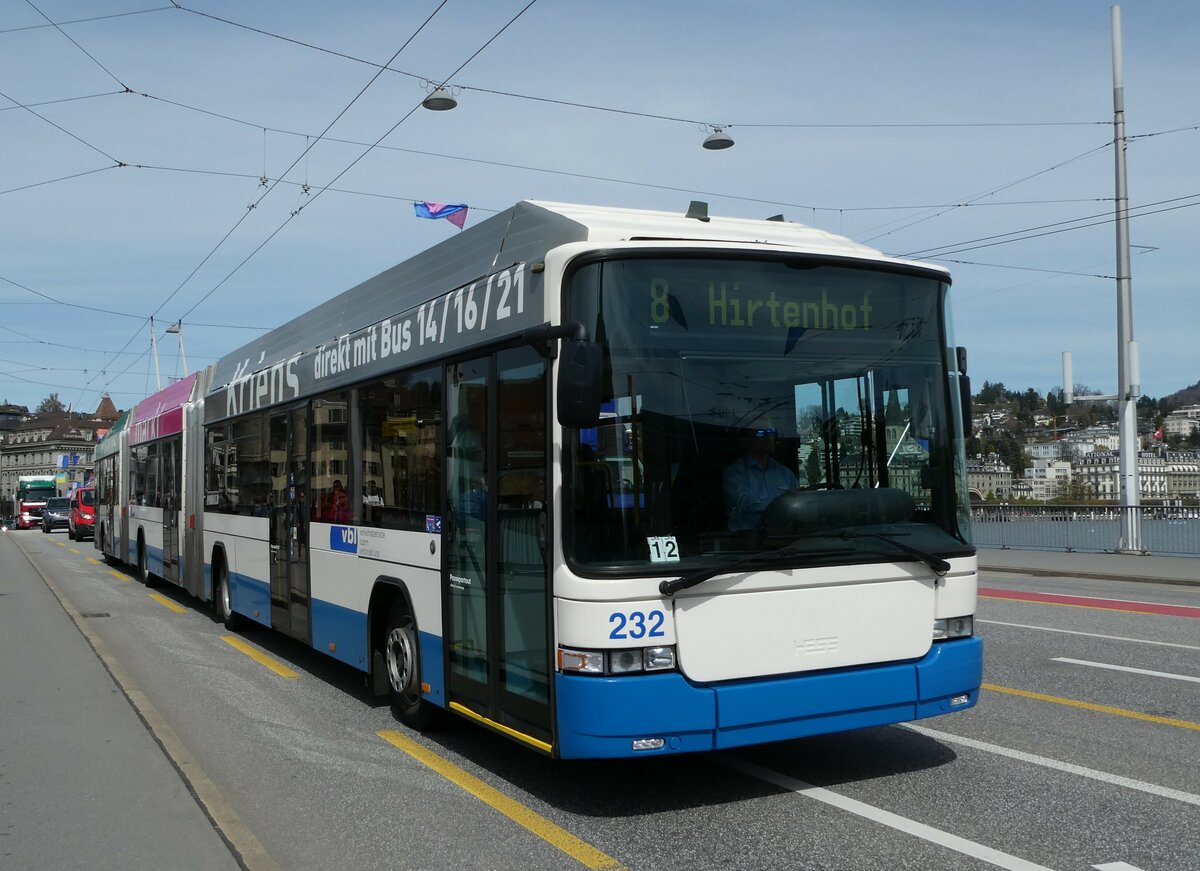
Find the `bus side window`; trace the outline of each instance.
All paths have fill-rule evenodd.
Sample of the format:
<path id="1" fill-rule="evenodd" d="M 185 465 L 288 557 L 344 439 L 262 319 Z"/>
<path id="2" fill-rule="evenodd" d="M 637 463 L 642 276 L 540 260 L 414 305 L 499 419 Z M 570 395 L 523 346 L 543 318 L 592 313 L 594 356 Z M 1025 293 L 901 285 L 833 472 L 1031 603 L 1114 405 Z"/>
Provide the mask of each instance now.
<path id="1" fill-rule="evenodd" d="M 442 376 L 440 367 L 394 375 L 358 389 L 363 434 L 360 501 L 362 505 L 363 525 L 423 532 L 427 529 L 427 517 L 441 515 Z"/>

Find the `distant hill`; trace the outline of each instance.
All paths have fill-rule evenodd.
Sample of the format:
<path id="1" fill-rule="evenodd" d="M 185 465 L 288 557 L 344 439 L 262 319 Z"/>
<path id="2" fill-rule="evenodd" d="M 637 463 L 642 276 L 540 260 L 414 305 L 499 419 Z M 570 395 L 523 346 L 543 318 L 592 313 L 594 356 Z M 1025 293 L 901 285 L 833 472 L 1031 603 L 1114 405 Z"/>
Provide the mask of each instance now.
<path id="1" fill-rule="evenodd" d="M 1200 404 L 1200 380 L 1197 383 L 1160 398 L 1160 407 L 1165 404 L 1169 403 L 1171 407 L 1181 407 L 1187 405 Z"/>

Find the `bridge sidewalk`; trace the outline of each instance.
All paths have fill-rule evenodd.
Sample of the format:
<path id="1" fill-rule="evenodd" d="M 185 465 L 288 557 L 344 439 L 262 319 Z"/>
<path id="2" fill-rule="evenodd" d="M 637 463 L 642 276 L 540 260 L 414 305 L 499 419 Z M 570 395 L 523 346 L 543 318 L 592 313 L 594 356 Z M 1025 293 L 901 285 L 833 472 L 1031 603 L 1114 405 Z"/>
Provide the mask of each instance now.
<path id="1" fill-rule="evenodd" d="M 1200 557 L 1171 557 L 1144 555 L 1027 550 L 1012 548 L 978 547 L 978 563 L 981 571 L 1004 572 L 1046 576 L 1098 578 L 1108 580 L 1144 581 L 1200 586 Z"/>

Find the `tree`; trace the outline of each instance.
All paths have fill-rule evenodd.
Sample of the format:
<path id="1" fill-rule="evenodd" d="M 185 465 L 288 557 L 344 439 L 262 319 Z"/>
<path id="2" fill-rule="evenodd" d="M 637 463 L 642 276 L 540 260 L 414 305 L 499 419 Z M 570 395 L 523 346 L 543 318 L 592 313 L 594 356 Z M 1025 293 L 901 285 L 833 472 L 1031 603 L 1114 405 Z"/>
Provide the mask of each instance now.
<path id="1" fill-rule="evenodd" d="M 976 397 L 976 402 L 983 406 L 993 406 L 1007 399 L 1009 395 L 1002 382 L 993 383 L 988 381 L 984 381 L 983 385 Z"/>
<path id="2" fill-rule="evenodd" d="M 37 408 L 35 413 L 39 414 L 56 413 L 66 412 L 66 407 L 59 398 L 56 391 L 44 399 Z"/>

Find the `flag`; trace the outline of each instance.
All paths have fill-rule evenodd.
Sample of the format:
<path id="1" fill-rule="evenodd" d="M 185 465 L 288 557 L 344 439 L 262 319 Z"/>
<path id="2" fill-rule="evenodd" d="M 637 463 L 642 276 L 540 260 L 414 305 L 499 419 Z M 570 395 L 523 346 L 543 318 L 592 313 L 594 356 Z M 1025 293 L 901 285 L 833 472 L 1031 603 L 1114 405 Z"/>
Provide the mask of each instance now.
<path id="1" fill-rule="evenodd" d="M 1163 427 L 1159 426 L 1154 433 L 1154 439 L 1159 441 L 1163 440 L 1164 436 Z"/>
<path id="2" fill-rule="evenodd" d="M 468 209 L 467 204 L 443 204 L 428 202 L 416 202 L 414 205 L 416 218 L 440 219 L 445 218 L 461 230 L 465 225 Z"/>

